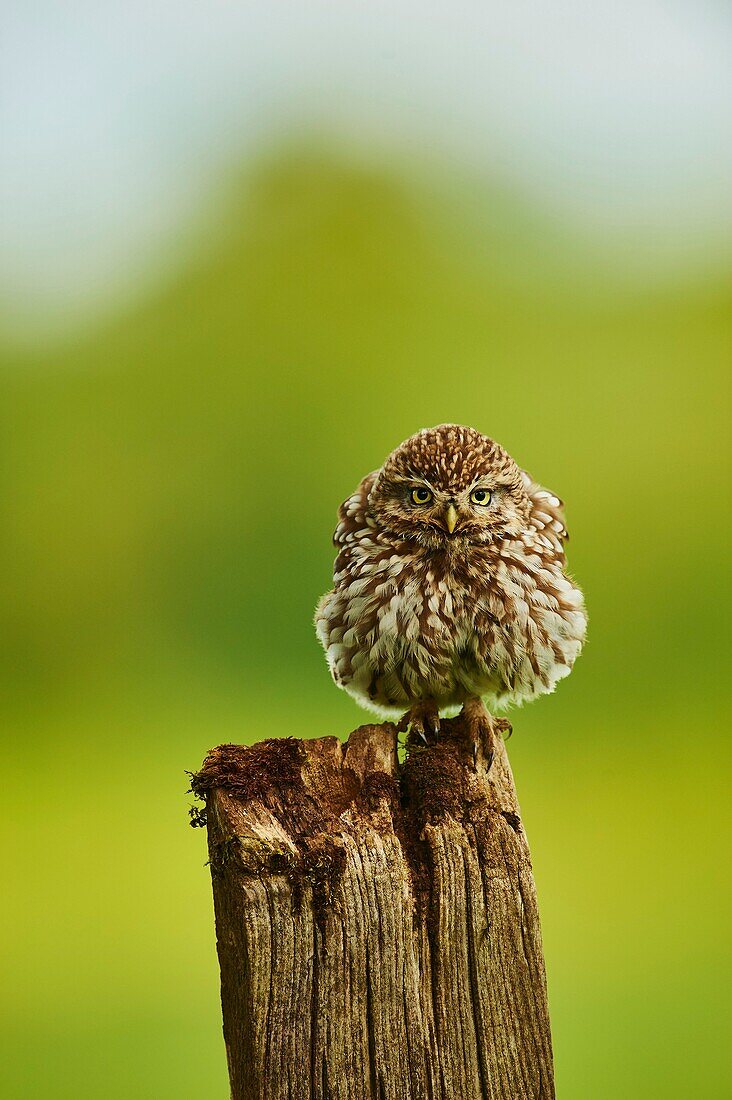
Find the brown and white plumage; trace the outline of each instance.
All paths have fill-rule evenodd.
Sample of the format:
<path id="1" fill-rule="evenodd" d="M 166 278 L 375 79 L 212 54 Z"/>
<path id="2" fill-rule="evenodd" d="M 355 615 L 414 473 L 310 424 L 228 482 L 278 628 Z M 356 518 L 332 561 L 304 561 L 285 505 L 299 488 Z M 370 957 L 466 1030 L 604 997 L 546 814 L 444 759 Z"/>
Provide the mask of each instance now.
<path id="1" fill-rule="evenodd" d="M 466 426 L 444 425 L 417 433 L 398 447 L 379 470 L 366 476 L 353 495 L 341 505 L 334 541 L 338 551 L 334 571 L 334 588 L 319 602 L 315 624 L 335 682 L 366 707 L 387 716 L 407 712 L 420 730 L 439 727 L 438 710 L 464 705 L 467 717 L 490 728 L 490 719 L 477 700 L 502 708 L 553 690 L 558 681 L 570 672 L 585 637 L 586 621 L 582 593 L 565 573 L 565 527 L 562 501 L 531 479 L 497 443 Z"/>

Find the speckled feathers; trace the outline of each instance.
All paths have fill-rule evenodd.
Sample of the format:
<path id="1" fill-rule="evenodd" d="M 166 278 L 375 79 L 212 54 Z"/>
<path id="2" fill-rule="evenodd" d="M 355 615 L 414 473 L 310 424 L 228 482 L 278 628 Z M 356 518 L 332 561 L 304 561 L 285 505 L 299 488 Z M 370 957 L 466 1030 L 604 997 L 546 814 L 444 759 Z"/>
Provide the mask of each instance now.
<path id="1" fill-rule="evenodd" d="M 467 488 L 486 472 L 518 488 L 521 484 L 521 471 L 508 453 L 496 442 L 471 428 L 460 425 L 445 424 L 419 432 L 405 441 L 390 454 L 379 472 L 379 479 L 392 482 L 397 478 L 422 478 L 439 489 L 457 491 Z"/>
<path id="2" fill-rule="evenodd" d="M 494 706 L 523 702 L 553 688 L 570 671 L 584 640 L 586 621 L 582 593 L 564 572 L 566 530 L 561 500 L 532 480 L 500 445 L 469 427 L 443 425 L 417 433 L 394 450 L 379 470 L 368 475 L 341 507 L 334 541 L 338 549 L 333 588 L 319 603 L 315 622 L 334 680 L 364 705 L 383 714 L 396 714 L 427 698 L 446 709 L 480 696 Z M 412 497 L 416 486 L 428 500 L 417 505 Z"/>

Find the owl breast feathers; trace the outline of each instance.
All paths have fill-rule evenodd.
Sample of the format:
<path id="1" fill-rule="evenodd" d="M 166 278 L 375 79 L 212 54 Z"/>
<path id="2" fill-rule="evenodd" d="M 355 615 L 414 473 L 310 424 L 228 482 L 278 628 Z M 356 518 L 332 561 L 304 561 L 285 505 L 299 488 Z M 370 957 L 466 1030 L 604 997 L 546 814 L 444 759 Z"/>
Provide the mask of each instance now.
<path id="1" fill-rule="evenodd" d="M 477 696 L 496 708 L 520 703 L 552 690 L 560 679 L 569 674 L 585 639 L 586 617 L 582 593 L 565 571 L 565 528 L 562 501 L 532 480 L 497 443 L 472 429 L 454 424 L 421 431 L 397 447 L 379 470 L 366 476 L 353 494 L 341 505 L 334 541 L 338 551 L 334 569 L 334 588 L 319 601 L 315 626 L 335 682 L 366 707 L 389 717 L 429 699 L 439 709 L 456 707 Z"/>

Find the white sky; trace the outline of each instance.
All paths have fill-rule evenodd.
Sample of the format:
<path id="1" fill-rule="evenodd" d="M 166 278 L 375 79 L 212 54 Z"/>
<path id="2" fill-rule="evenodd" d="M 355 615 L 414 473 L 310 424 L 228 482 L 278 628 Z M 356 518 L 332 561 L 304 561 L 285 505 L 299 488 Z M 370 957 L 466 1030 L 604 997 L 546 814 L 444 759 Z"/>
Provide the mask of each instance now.
<path id="1" fill-rule="evenodd" d="M 285 128 L 314 123 L 358 146 L 394 144 L 402 153 L 446 158 L 460 172 L 499 173 L 599 240 L 619 240 L 657 265 L 718 263 L 728 246 L 732 207 L 732 6 L 703 0 L 642 0 L 452 1 L 448 3 L 321 0 L 243 2 L 166 0 L 51 3 L 47 0 L 5 2 L 0 21 L 0 300 L 20 314 L 74 310 L 127 283 L 172 247 L 206 191 L 215 185 L 226 165 Z"/>

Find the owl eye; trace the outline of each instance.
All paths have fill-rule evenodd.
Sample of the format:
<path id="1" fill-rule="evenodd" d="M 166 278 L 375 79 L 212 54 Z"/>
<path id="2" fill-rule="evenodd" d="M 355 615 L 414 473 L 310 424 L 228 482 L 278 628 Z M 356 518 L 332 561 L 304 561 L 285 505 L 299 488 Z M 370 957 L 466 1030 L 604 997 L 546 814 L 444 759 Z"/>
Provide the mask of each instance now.
<path id="1" fill-rule="evenodd" d="M 433 494 L 429 489 L 422 487 L 416 487 L 411 490 L 410 497 L 413 504 L 418 505 L 427 505 L 433 498 Z"/>
<path id="2" fill-rule="evenodd" d="M 491 493 L 488 489 L 478 488 L 472 491 L 470 495 L 470 501 L 474 504 L 484 506 L 490 503 L 491 497 Z"/>

